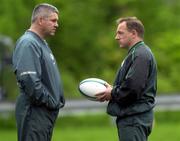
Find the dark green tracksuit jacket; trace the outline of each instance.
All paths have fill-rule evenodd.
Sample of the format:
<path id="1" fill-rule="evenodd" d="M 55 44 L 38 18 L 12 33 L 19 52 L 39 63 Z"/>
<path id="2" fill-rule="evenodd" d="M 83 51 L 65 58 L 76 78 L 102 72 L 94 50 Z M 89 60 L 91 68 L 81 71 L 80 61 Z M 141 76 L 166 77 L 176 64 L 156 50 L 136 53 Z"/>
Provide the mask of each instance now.
<path id="1" fill-rule="evenodd" d="M 13 54 L 13 67 L 17 80 L 20 91 L 20 94 L 17 99 L 16 108 L 16 116 L 18 131 L 18 141 L 50 141 L 51 139 L 54 123 L 58 115 L 59 108 L 63 107 L 65 102 L 63 94 L 63 90 L 59 73 L 57 65 L 54 57 L 47 43 L 43 40 L 36 34 L 28 30 L 17 42 Z"/>
<path id="2" fill-rule="evenodd" d="M 118 119 L 125 123 L 120 123 L 123 124 L 143 124 L 147 124 L 147 118 L 150 125 L 151 124 L 153 116 L 151 115 L 153 114 L 152 110 L 155 105 L 155 99 L 157 87 L 157 68 L 155 59 L 150 49 L 146 46 L 144 42 L 141 41 L 134 45 L 129 51 L 127 56 L 124 60 L 117 74 L 112 91 L 112 101 L 111 99 L 108 105 L 107 110 L 107 111 L 110 115 L 119 117 L 116 119 Z M 146 115 L 142 118 L 138 118 L 138 114 L 140 116 L 139 117 L 144 114 Z M 132 120 L 122 120 L 128 118 Z M 149 113 L 150 114 L 145 114 L 145 113 Z"/>

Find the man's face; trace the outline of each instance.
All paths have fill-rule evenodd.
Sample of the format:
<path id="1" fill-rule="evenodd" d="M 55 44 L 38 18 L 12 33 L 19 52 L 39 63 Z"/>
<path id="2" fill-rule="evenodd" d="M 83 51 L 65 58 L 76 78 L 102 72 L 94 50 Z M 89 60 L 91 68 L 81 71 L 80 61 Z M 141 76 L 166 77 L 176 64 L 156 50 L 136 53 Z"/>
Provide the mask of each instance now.
<path id="1" fill-rule="evenodd" d="M 51 36 L 55 35 L 56 30 L 58 26 L 58 14 L 56 13 L 51 13 L 48 17 L 43 19 L 42 23 L 42 27 L 43 31 L 42 31 L 44 35 L 44 36 L 48 36 L 51 35 Z"/>
<path id="2" fill-rule="evenodd" d="M 118 25 L 115 38 L 118 42 L 121 48 L 129 48 L 131 45 L 132 40 L 133 36 L 133 34 L 127 30 L 126 22 L 123 22 Z"/>

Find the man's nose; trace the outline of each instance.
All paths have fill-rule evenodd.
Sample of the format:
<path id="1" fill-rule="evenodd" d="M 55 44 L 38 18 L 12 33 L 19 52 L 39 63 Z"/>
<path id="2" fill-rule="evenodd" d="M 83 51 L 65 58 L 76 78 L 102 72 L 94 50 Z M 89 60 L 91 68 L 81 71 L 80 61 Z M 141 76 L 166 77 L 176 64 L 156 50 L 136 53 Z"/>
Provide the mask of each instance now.
<path id="1" fill-rule="evenodd" d="M 58 27 L 59 27 L 58 23 L 56 23 L 55 26 Z"/>
<path id="2" fill-rule="evenodd" d="M 115 40 L 119 40 L 119 36 L 117 34 L 115 37 Z"/>

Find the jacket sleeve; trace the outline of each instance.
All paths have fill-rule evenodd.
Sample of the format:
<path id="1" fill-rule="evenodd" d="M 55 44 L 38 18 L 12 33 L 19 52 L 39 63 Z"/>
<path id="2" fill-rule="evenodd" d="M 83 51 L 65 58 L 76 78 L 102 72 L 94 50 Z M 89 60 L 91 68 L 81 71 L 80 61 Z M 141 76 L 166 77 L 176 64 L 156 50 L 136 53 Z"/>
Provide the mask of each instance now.
<path id="1" fill-rule="evenodd" d="M 32 43 L 22 43 L 20 47 L 19 46 L 18 54 L 15 54 L 16 62 L 17 65 L 16 66 L 15 72 L 17 79 L 19 85 L 22 90 L 28 95 L 30 99 L 32 104 L 39 105 L 46 105 L 47 108 L 54 109 L 58 107 L 58 106 L 46 87 L 45 87 L 41 81 L 41 71 L 42 73 L 41 66 L 41 51 Z"/>
<path id="2" fill-rule="evenodd" d="M 136 56 L 132 62 L 131 66 L 130 66 L 124 79 L 120 85 L 115 85 L 112 90 L 111 95 L 112 93 L 112 99 L 119 103 L 119 104 L 126 105 L 127 105 L 134 102 L 136 100 L 140 98 L 145 87 L 147 79 L 148 79 L 149 69 L 149 63 L 150 63 L 146 56 L 142 55 L 140 56 Z"/>

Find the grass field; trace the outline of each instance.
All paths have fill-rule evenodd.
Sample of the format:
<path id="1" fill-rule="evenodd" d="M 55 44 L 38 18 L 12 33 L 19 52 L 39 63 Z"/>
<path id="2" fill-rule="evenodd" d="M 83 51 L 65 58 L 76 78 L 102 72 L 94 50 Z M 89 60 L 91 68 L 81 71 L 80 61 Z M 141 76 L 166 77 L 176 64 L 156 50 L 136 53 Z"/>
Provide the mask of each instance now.
<path id="1" fill-rule="evenodd" d="M 55 128 L 52 141 L 118 141 L 115 127 L 89 127 L 91 128 L 85 127 L 80 127 L 74 128 Z M 179 141 L 180 139 L 180 133 L 179 135 L 180 127 L 180 123 L 176 124 L 171 124 L 167 123 L 169 124 L 160 124 L 155 127 L 150 137 L 149 136 L 149 141 Z M 1 128 L 0 133 L 0 141 L 17 141 L 16 136 L 16 130 L 2 130 Z"/>
<path id="2" fill-rule="evenodd" d="M 115 126 L 111 121 L 106 115 L 101 115 L 103 116 L 94 116 L 72 117 L 65 117 L 57 121 L 56 127 L 55 127 L 52 141 L 118 141 L 118 139 Z M 179 119 L 180 112 L 174 113 L 169 112 L 169 113 L 158 114 L 152 133 L 149 138 L 149 141 L 180 141 L 180 133 L 179 135 L 180 127 L 180 117 Z M 16 129 L 15 128 L 11 129 L 6 129 L 0 128 L 0 141 L 17 141 L 16 133 Z M 89 122 L 87 122 L 87 118 L 90 118 Z"/>

